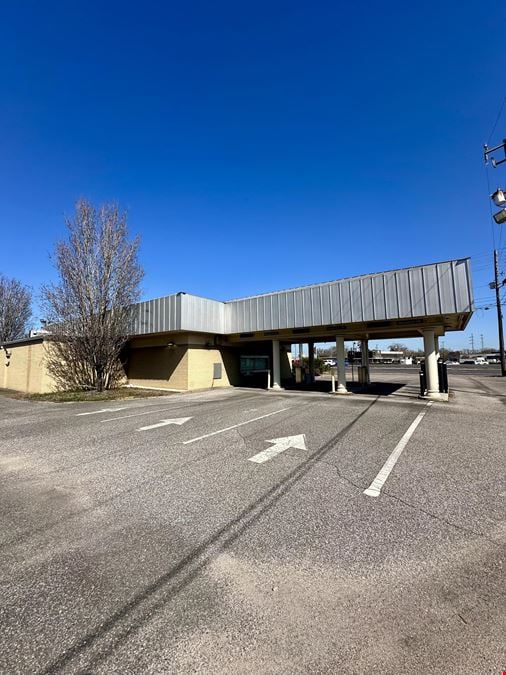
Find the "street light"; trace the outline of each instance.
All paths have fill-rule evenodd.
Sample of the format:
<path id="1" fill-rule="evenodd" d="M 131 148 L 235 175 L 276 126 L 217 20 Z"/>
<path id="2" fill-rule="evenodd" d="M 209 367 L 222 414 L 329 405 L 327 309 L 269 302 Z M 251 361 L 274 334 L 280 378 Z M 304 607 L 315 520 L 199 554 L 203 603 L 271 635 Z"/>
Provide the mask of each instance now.
<path id="1" fill-rule="evenodd" d="M 486 143 L 484 146 L 484 160 L 487 165 L 490 158 L 494 169 L 499 165 L 506 162 L 506 138 L 502 142 L 502 143 L 490 149 Z M 499 160 L 495 160 L 491 155 L 493 153 L 501 148 L 504 151 L 505 157 Z"/>
<path id="2" fill-rule="evenodd" d="M 506 203 L 506 196 L 505 191 L 499 188 L 494 192 L 494 193 L 490 195 L 491 198 L 494 202 L 496 206 L 504 206 Z"/>
<path id="3" fill-rule="evenodd" d="M 504 208 L 492 215 L 494 220 L 497 224 L 503 224 L 506 220 L 506 208 Z"/>

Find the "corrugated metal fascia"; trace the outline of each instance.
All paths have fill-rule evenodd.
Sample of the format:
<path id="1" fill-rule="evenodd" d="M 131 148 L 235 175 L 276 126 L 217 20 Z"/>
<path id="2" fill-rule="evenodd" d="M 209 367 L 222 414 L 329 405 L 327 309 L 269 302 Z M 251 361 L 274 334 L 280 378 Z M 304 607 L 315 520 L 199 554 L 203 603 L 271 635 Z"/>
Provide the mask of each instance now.
<path id="1" fill-rule="evenodd" d="M 474 296 L 472 283 L 471 268 L 471 262 L 470 258 L 466 258 L 465 261 L 467 276 L 468 293 L 469 299 L 469 303 L 470 311 L 474 311 Z"/>
<path id="2" fill-rule="evenodd" d="M 300 286 L 287 289 L 282 289 L 254 295 L 231 299 L 226 301 L 225 304 L 231 304 L 254 298 L 262 297 L 284 293 L 301 290 L 332 285 L 366 278 L 379 277 L 387 273 L 393 273 L 404 272 L 409 270 L 418 269 L 438 264 L 451 263 L 458 263 L 466 261 L 469 265 L 470 257 L 462 257 L 464 258 L 453 259 L 442 261 L 438 261 L 434 263 L 428 263 L 389 270 L 358 275 L 317 283 Z"/>
<path id="3" fill-rule="evenodd" d="M 180 329 L 190 331 L 223 334 L 225 333 L 224 311 L 222 302 L 188 294 L 181 294 L 180 298 L 181 306 L 181 316 Z"/>
<path id="4" fill-rule="evenodd" d="M 446 263 L 435 263 L 340 280 L 246 298 L 224 303 L 231 316 L 226 329 L 232 333 L 273 329 L 313 326 L 321 308 L 314 306 L 324 290 L 329 289 L 330 297 L 334 295 L 331 289 L 336 289 L 339 300 L 339 311 L 337 317 L 333 312 L 332 323 L 353 323 L 377 318 L 401 319 L 438 314 L 447 314 L 472 311 L 470 265 L 468 257 Z M 450 277 L 437 278 L 438 267 L 450 265 L 454 270 L 458 268 L 458 273 Z M 281 317 L 282 308 L 287 307 L 289 297 L 294 306 L 293 316 Z M 456 298 L 455 307 L 443 304 L 441 297 L 448 297 L 449 292 Z M 372 292 L 373 284 L 380 289 L 379 308 Z M 266 307 L 266 312 L 257 314 L 256 309 L 259 302 Z M 385 294 L 385 280 L 389 285 L 389 293 Z M 241 317 L 241 321 L 234 321 L 233 316 Z M 372 295 L 367 302 L 364 293 Z M 365 307 L 369 304 L 370 310 L 366 314 Z M 425 280 L 431 280 L 431 285 L 426 285 Z M 272 305 L 277 311 L 271 312 Z"/>
<path id="5" fill-rule="evenodd" d="M 176 330 L 181 330 L 182 324 L 182 305 L 183 303 L 182 298 L 186 295 L 182 293 L 177 293 L 175 300 L 175 316 L 176 314 L 175 320 Z"/>
<path id="6" fill-rule="evenodd" d="M 160 332 L 167 332 L 179 330 L 176 314 L 176 307 L 177 295 L 170 295 L 143 301 L 135 304 L 131 308 L 131 335 L 142 335 Z"/>
<path id="7" fill-rule="evenodd" d="M 138 303 L 132 307 L 132 334 L 143 335 L 151 332 L 185 330 L 221 334 L 310 326 L 319 318 L 321 324 L 351 322 L 365 320 L 407 318 L 439 307 L 441 314 L 450 314 L 472 312 L 474 308 L 470 261 L 469 257 L 403 268 L 255 295 L 226 302 L 180 293 Z"/>

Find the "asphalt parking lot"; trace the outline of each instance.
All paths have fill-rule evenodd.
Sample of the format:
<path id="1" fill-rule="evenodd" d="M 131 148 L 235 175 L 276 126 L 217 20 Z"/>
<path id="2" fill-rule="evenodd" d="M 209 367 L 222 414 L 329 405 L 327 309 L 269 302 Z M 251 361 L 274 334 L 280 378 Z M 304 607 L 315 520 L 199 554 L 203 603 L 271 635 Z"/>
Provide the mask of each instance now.
<path id="1" fill-rule="evenodd" d="M 387 397 L 373 393 L 336 397 L 329 394 L 233 389 L 116 402 L 57 404 L 0 398 L 0 574 L 0 672 L 9 673 L 498 673 L 505 669 L 505 478 L 506 384 L 498 375 L 498 368 L 461 367 L 451 372 L 452 401 L 430 404 L 417 398 L 417 369 L 373 368 L 373 379 L 398 384 Z"/>

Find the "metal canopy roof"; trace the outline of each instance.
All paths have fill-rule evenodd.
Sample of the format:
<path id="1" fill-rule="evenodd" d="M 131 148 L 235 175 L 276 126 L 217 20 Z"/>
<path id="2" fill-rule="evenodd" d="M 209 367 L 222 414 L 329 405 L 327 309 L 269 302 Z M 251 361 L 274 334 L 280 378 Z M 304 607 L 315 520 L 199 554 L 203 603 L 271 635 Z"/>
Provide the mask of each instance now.
<path id="1" fill-rule="evenodd" d="M 178 331 L 195 332 L 259 339 L 254 333 L 275 333 L 287 337 L 298 330 L 323 335 L 337 333 L 369 333 L 377 337 L 384 333 L 389 336 L 394 333 L 407 337 L 418 334 L 419 327 L 430 322 L 446 330 L 462 330 L 470 319 L 473 309 L 473 300 L 469 258 L 461 259 L 366 275 L 223 302 L 182 293 L 139 303 L 132 307 L 132 336 Z"/>

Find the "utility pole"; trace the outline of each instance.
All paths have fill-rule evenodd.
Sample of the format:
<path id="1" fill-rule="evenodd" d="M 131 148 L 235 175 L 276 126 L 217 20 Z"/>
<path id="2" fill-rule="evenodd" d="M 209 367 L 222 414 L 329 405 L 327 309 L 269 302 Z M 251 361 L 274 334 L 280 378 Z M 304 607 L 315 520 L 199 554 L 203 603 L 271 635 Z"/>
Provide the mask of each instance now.
<path id="1" fill-rule="evenodd" d="M 494 260 L 495 288 L 498 322 L 499 342 L 499 346 L 501 370 L 501 374 L 504 378 L 506 375 L 506 370 L 505 349 L 504 344 L 503 323 L 502 310 L 500 298 L 499 270 L 498 255 L 497 248 L 494 251 Z"/>
<path id="2" fill-rule="evenodd" d="M 471 353 L 474 354 L 474 334 L 471 334 L 470 338 L 469 338 L 471 346 Z"/>
<path id="3" fill-rule="evenodd" d="M 494 249 L 494 285 L 496 296 L 496 300 L 498 323 L 499 349 L 500 353 L 501 373 L 502 378 L 506 376 L 506 364 L 504 344 L 503 322 L 502 311 L 500 296 L 499 271 L 498 250 Z M 506 138 L 501 143 L 493 148 L 489 148 L 487 144 L 484 147 L 484 160 L 487 165 L 490 159 L 494 170 L 497 166 L 506 162 Z M 490 197 L 496 206 L 501 207 L 499 211 L 492 214 L 492 218 L 498 226 L 506 223 L 506 190 L 498 188 Z M 504 157 L 498 161 L 491 154 L 501 150 L 504 152 Z"/>

